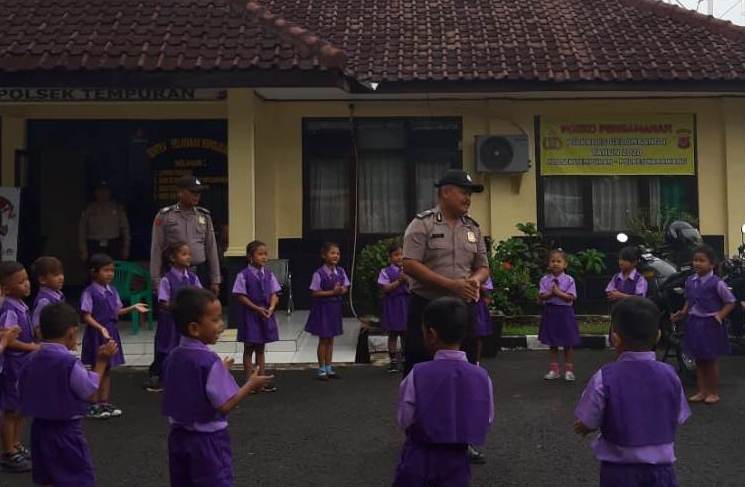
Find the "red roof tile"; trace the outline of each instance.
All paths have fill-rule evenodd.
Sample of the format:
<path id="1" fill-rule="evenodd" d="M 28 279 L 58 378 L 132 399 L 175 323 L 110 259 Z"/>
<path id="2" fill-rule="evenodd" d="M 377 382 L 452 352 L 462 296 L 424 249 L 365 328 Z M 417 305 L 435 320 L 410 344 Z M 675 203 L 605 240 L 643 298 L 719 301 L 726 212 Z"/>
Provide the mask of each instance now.
<path id="1" fill-rule="evenodd" d="M 361 82 L 468 81 L 618 82 L 635 81 L 745 81 L 745 29 L 654 0 L 255 0 L 248 3 L 238 0 L 0 0 L 0 72 L 61 70 L 65 71 L 208 72 L 315 70 L 341 69 L 345 74 Z"/>

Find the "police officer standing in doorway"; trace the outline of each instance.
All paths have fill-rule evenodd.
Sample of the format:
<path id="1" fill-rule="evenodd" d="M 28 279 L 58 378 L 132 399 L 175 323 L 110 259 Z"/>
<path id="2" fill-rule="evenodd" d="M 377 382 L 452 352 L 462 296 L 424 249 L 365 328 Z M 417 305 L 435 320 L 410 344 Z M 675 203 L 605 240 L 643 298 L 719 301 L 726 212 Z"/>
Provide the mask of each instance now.
<path id="1" fill-rule="evenodd" d="M 111 191 L 107 181 L 99 181 L 94 187 L 94 200 L 87 205 L 83 211 L 79 223 L 79 249 L 81 260 L 87 262 L 91 255 L 99 253 L 107 254 L 116 260 L 125 260 L 129 259 L 130 237 L 130 227 L 125 208 L 111 199 Z"/>
<path id="2" fill-rule="evenodd" d="M 150 265 L 150 271 L 157 289 L 162 273 L 162 253 L 169 245 L 179 242 L 186 242 L 191 250 L 194 269 L 204 287 L 212 290 L 215 294 L 219 294 L 221 279 L 218 253 L 213 224 L 209 210 L 199 206 L 201 194 L 206 188 L 195 176 L 184 176 L 177 181 L 178 195 L 178 203 L 161 209 L 156 216 L 153 224 Z"/>
<path id="3" fill-rule="evenodd" d="M 415 364 L 432 358 L 426 349 L 423 340 L 421 323 L 423 311 L 429 302 L 442 296 L 456 296 L 473 305 L 478 299 L 481 284 L 489 277 L 489 267 L 485 245 L 478 223 L 468 215 L 472 193 L 480 193 L 484 189 L 482 185 L 474 183 L 465 171 L 452 169 L 447 171 L 435 185 L 438 191 L 438 206 L 417 215 L 407 228 L 404 237 L 404 272 L 412 278 L 410 303 L 405 350 L 405 375 Z M 472 322 L 463 347 L 470 361 L 475 363 L 475 341 Z M 484 463 L 483 454 L 469 446 L 469 457 L 473 463 Z"/>

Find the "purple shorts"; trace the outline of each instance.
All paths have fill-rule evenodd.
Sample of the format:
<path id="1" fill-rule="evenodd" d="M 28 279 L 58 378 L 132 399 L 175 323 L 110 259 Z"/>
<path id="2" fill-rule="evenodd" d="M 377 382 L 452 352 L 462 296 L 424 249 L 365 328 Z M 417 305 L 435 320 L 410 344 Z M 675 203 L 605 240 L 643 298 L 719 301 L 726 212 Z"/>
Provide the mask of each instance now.
<path id="1" fill-rule="evenodd" d="M 232 455 L 230 439 L 227 429 L 223 429 L 212 433 L 206 433 L 191 431 L 172 426 L 168 439 L 170 482 L 171 487 L 233 487 L 234 483 L 232 464 Z"/>
<path id="2" fill-rule="evenodd" d="M 407 439 L 403 447 L 399 464 L 397 468 L 393 487 L 466 487 L 470 486 L 471 472 L 466 445 L 455 445 L 417 444 Z"/>
<path id="3" fill-rule="evenodd" d="M 32 478 L 35 485 L 52 485 L 56 487 L 95 487 L 94 471 L 89 448 L 82 431 L 81 420 L 55 421 L 35 419 L 32 423 L 31 430 Z"/>
<path id="4" fill-rule="evenodd" d="M 677 487 L 678 485 L 674 469 L 672 464 L 662 464 L 658 465 L 650 464 L 623 464 L 606 462 L 602 462 L 600 472 L 600 487 L 626 487 L 633 486 L 656 487 Z"/>

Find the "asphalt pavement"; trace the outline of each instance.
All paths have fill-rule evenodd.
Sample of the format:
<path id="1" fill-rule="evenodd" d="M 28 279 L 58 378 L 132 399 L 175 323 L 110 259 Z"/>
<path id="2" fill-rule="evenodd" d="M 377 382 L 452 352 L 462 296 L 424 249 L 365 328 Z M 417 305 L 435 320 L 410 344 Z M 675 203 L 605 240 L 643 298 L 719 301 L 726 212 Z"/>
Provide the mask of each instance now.
<path id="1" fill-rule="evenodd" d="M 236 486 L 319 487 L 374 487 L 391 485 L 403 435 L 394 425 L 399 377 L 387 374 L 384 368 L 373 366 L 338 367 L 343 376 L 342 380 L 325 383 L 315 381 L 313 369 L 276 371 L 278 391 L 249 397 L 229 416 Z M 598 467 L 586 440 L 571 433 L 573 410 L 586 380 L 604 362 L 613 359 L 610 351 L 578 351 L 576 361 L 577 383 L 546 382 L 541 379 L 548 359 L 546 352 L 506 352 L 484 362 L 494 382 L 496 418 L 484 450 L 489 463 L 473 467 L 473 487 L 510 486 L 582 487 L 597 485 Z M 124 417 L 102 421 L 86 420 L 85 429 L 93 453 L 99 487 L 159 487 L 168 485 L 166 440 L 167 425 L 160 413 L 159 394 L 140 389 L 146 372 L 124 368 L 113 373 L 114 402 L 124 410 Z M 745 486 L 745 357 L 727 357 L 722 362 L 722 402 L 716 406 L 694 405 L 692 418 L 680 430 L 677 443 L 678 462 L 676 467 L 681 487 Z M 0 487 L 31 487 L 30 475 L 0 473 Z"/>

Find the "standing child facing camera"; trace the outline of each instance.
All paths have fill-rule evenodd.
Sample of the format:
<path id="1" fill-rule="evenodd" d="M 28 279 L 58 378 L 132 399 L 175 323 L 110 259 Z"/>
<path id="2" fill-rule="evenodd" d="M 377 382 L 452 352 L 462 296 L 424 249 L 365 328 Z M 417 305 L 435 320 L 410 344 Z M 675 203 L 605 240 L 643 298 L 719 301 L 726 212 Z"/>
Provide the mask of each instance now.
<path id="1" fill-rule="evenodd" d="M 610 301 L 615 302 L 630 296 L 638 296 L 645 297 L 648 289 L 648 284 L 646 279 L 637 269 L 639 258 L 639 251 L 636 247 L 628 246 L 621 249 L 618 259 L 619 268 L 619 272 L 615 274 L 605 289 L 607 297 Z"/>
<path id="2" fill-rule="evenodd" d="M 389 265 L 381 270 L 377 282 L 383 293 L 381 326 L 388 332 L 388 351 L 390 359 L 388 372 L 394 373 L 399 372 L 398 347 L 399 337 L 403 349 L 408 318 L 408 309 L 410 294 L 407 277 L 403 272 L 403 254 L 402 245 L 394 244 L 388 249 Z"/>
<path id="3" fill-rule="evenodd" d="M 493 419 L 494 412 L 492 383 L 485 370 L 468 362 L 466 355 L 460 348 L 471 319 L 471 311 L 461 299 L 450 297 L 441 297 L 428 304 L 423 313 L 423 334 L 426 348 L 435 356 L 433 360 L 416 364 L 400 385 L 398 424 L 407 433 L 393 485 L 397 487 L 465 487 L 469 485 L 471 476 L 468 452 L 469 445 L 482 445 Z"/>
<path id="4" fill-rule="evenodd" d="M 100 378 L 108 366 L 108 360 L 118 351 L 115 341 L 109 341 L 97 350 L 95 365 L 92 372 L 88 371 L 72 352 L 76 351 L 79 314 L 67 303 L 54 303 L 45 307 L 40 316 L 41 348 L 30 355 L 27 365 L 20 374 L 19 387 L 23 414 L 33 419 L 31 430 L 31 452 L 33 459 L 32 477 L 35 484 L 59 487 L 94 487 L 95 480 L 90 451 L 83 434 L 81 420 L 87 413 L 89 402 L 93 400 L 100 384 Z"/>
<path id="5" fill-rule="evenodd" d="M 343 334 L 342 307 L 342 296 L 348 292 L 350 282 L 344 269 L 338 266 L 340 259 L 340 250 L 338 244 L 328 242 L 323 244 L 321 251 L 323 266 L 316 271 L 313 275 L 310 287 L 313 301 L 310 313 L 304 330 L 317 336 L 319 340 L 317 352 L 319 365 L 318 380 L 324 380 L 340 378 L 332 366 L 334 342 L 334 337 Z"/>
<path id="6" fill-rule="evenodd" d="M 253 391 L 258 391 L 271 381 L 272 377 L 260 376 L 256 371 L 240 389 L 230 372 L 234 359 L 222 359 L 207 346 L 216 343 L 224 328 L 221 301 L 212 293 L 204 289 L 185 287 L 176 295 L 173 310 L 175 324 L 182 337 L 180 345 L 170 353 L 164 365 L 162 412 L 168 418 L 170 426 L 168 445 L 170 480 L 172 487 L 196 486 L 233 487 L 232 455 L 226 415 Z"/>
<path id="7" fill-rule="evenodd" d="M 593 375 L 583 393 L 575 412 L 575 432 L 584 436 L 599 429 L 601 434 L 593 443 L 594 456 L 601 462 L 600 487 L 676 487 L 677 482 L 673 465 L 675 461 L 674 443 L 678 425 L 686 421 L 690 413 L 680 381 L 672 366 L 656 360 L 654 349 L 660 335 L 658 326 L 659 310 L 653 302 L 639 297 L 630 297 L 619 302 L 612 310 L 612 340 L 617 356 L 616 361 L 603 367 Z"/>
<path id="8" fill-rule="evenodd" d="M 39 284 L 39 290 L 34 301 L 32 313 L 32 323 L 35 331 L 38 331 L 41 312 L 47 305 L 66 301 L 62 290 L 64 283 L 64 272 L 62 262 L 55 257 L 47 256 L 42 256 L 37 259 L 32 266 L 32 270 Z"/>

